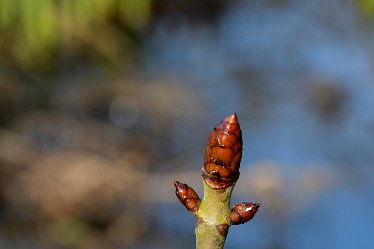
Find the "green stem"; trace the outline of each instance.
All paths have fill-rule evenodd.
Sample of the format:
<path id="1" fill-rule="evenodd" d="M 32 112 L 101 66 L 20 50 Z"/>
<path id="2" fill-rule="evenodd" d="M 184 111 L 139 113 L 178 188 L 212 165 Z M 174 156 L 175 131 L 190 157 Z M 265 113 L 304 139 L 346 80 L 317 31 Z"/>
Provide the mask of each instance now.
<path id="1" fill-rule="evenodd" d="M 197 222 L 195 231 L 196 235 L 196 249 L 222 249 L 224 245 L 229 225 L 226 220 L 227 216 L 231 213 L 230 202 L 231 194 L 235 184 L 233 184 L 225 189 L 219 190 L 210 188 L 203 180 L 204 188 L 204 197 L 200 205 L 197 213 L 194 214 L 197 216 Z"/>

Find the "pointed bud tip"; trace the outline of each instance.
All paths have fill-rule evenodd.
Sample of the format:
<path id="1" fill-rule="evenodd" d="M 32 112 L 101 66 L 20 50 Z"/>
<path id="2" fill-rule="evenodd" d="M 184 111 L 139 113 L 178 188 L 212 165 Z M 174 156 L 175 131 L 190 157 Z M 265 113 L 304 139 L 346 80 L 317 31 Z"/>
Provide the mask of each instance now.
<path id="1" fill-rule="evenodd" d="M 184 184 L 180 182 L 175 180 L 174 183 L 175 188 L 177 189 L 181 188 Z"/>
<path id="2" fill-rule="evenodd" d="M 216 128 L 227 131 L 233 132 L 233 133 L 238 135 L 238 137 L 241 133 L 239 122 L 237 117 L 236 113 L 232 113 L 232 114 L 225 118 L 220 124 L 216 126 Z"/>
<path id="3" fill-rule="evenodd" d="M 224 122 L 228 122 L 230 124 L 237 124 L 238 122 L 237 116 L 236 113 L 233 113 L 227 117 L 226 118 L 224 121 Z"/>

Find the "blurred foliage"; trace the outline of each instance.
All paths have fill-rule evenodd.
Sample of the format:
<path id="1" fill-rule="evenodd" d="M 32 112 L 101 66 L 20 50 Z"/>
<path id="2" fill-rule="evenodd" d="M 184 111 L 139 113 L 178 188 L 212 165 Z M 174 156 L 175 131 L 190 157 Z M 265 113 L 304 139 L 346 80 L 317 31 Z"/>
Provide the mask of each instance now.
<path id="1" fill-rule="evenodd" d="M 81 242 L 82 238 L 86 237 L 89 229 L 89 227 L 84 223 L 80 220 L 73 217 L 64 217 L 60 219 L 58 219 L 53 225 L 53 229 L 52 227 L 53 234 L 58 242 L 61 244 L 68 246 L 75 246 L 79 244 Z"/>
<path id="2" fill-rule="evenodd" d="M 105 61 L 114 62 L 119 59 L 128 56 L 136 47 L 136 36 L 143 32 L 151 15 L 151 0 L 139 0 L 135 1 L 127 0 L 68 0 L 64 1 L 46 0 L 22 0 L 16 1 L 0 0 L 0 47 L 1 63 L 7 64 L 11 61 L 11 66 L 24 70 L 34 70 L 49 71 L 55 69 L 59 61 L 63 60 L 62 56 L 85 57 L 94 55 Z"/>
<path id="3" fill-rule="evenodd" d="M 362 10 L 364 13 L 365 14 L 369 16 L 374 16 L 374 0 L 360 0 L 360 6 Z"/>

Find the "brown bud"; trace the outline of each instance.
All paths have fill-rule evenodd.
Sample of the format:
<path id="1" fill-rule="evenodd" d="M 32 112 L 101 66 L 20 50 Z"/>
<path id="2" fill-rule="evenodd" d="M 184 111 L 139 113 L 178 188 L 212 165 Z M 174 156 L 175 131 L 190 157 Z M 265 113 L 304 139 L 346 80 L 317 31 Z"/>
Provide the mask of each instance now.
<path id="1" fill-rule="evenodd" d="M 228 224 L 219 224 L 221 225 L 216 225 L 216 227 L 219 232 L 222 236 L 226 237 L 228 232 L 229 226 Z"/>
<path id="2" fill-rule="evenodd" d="M 214 128 L 214 129 L 210 135 L 206 148 L 204 165 L 202 169 L 202 175 L 205 182 L 212 188 L 216 189 L 228 187 L 234 183 L 239 177 L 239 170 L 242 153 L 242 133 L 235 113 L 229 116 Z"/>
<path id="3" fill-rule="evenodd" d="M 199 206 L 201 202 L 200 198 L 194 190 L 186 184 L 181 183 L 175 180 L 174 185 L 176 189 L 176 191 L 175 192 L 180 202 L 186 207 L 188 211 L 193 213 L 198 211 Z"/>
<path id="4" fill-rule="evenodd" d="M 228 222 L 232 225 L 236 225 L 245 223 L 253 218 L 260 206 L 260 204 L 258 203 L 244 202 L 237 204 L 231 209 L 231 212 L 227 218 L 227 222 Z"/>

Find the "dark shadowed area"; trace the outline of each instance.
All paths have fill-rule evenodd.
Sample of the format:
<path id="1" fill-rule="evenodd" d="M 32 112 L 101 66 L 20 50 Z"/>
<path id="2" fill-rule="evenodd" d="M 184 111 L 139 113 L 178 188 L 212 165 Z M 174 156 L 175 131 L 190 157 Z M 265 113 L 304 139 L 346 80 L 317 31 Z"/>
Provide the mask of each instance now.
<path id="1" fill-rule="evenodd" d="M 233 194 L 233 203 L 244 201 L 261 202 L 261 208 L 252 221 L 244 225 L 230 227 L 226 249 L 256 248 L 260 249 L 369 248 L 373 245 L 374 217 L 372 210 L 374 197 L 374 0 L 264 0 L 203 0 L 199 1 L 169 0 L 74 0 L 14 1 L 0 0 L 0 249 L 122 249 L 195 248 L 194 219 L 175 198 L 173 183 L 175 179 L 186 182 L 202 195 L 200 170 L 203 163 L 204 147 L 211 129 L 229 114 L 236 112 L 243 131 L 244 146 L 240 177 Z"/>

